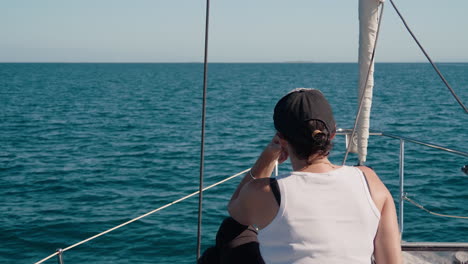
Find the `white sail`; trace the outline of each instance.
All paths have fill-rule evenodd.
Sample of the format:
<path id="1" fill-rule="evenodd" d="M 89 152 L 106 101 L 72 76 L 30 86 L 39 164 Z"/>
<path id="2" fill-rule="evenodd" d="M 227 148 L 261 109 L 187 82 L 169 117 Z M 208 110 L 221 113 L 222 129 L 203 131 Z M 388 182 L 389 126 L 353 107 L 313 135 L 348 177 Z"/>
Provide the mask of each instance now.
<path id="1" fill-rule="evenodd" d="M 370 121 L 370 115 L 372 100 L 374 81 L 373 75 L 374 71 L 374 63 L 372 59 L 372 55 L 377 34 L 378 26 L 378 18 L 379 5 L 384 0 L 359 0 L 359 26 L 360 30 L 359 39 L 359 86 L 358 101 L 363 95 L 361 112 L 358 121 L 355 136 L 350 142 L 351 146 L 351 152 L 358 153 L 360 163 L 362 164 L 366 161 Z"/>

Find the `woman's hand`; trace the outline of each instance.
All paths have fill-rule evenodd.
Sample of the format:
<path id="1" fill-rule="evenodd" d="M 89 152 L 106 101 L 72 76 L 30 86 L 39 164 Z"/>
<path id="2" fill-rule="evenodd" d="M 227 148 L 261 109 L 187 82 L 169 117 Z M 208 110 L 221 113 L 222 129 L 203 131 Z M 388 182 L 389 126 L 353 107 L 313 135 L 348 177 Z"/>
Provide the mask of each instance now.
<path id="1" fill-rule="evenodd" d="M 266 147 L 263 154 L 264 154 L 268 156 L 272 159 L 279 162 L 277 163 L 279 164 L 283 163 L 287 159 L 289 155 L 287 150 L 286 145 L 287 144 L 285 140 L 280 138 L 278 134 L 279 133 L 277 133 Z"/>

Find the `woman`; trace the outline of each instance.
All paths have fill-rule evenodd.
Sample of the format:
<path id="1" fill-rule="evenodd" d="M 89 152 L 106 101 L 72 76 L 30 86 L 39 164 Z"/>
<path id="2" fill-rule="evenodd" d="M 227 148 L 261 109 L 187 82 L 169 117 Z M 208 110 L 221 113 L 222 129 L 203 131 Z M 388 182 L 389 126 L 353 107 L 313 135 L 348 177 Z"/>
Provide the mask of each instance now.
<path id="1" fill-rule="evenodd" d="M 229 213 L 234 220 L 245 226 L 253 226 L 257 229 L 261 255 L 266 263 L 370 263 L 373 255 L 377 263 L 402 263 L 400 240 L 394 202 L 391 195 L 374 171 L 366 167 L 354 167 L 333 165 L 327 158 L 332 145 L 331 141 L 335 135 L 336 126 L 330 105 L 320 91 L 313 89 L 295 89 L 283 97 L 277 104 L 274 111 L 274 123 L 277 133 L 259 157 L 250 172 L 246 174 L 234 193 L 228 205 Z M 275 180 L 270 178 L 276 162 L 283 163 L 289 157 L 294 172 L 279 177 Z"/>

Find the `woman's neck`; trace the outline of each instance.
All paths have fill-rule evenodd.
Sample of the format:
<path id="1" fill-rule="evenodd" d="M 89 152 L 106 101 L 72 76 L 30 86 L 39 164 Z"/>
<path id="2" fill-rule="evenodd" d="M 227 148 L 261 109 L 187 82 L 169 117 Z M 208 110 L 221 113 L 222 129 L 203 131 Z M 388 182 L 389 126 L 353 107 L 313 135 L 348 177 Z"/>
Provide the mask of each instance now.
<path id="1" fill-rule="evenodd" d="M 311 157 L 310 161 L 297 159 L 296 157 L 291 156 L 291 161 L 292 167 L 294 171 L 309 172 L 318 173 L 322 173 L 334 170 L 340 167 L 331 163 L 326 156 L 322 156 L 314 158 L 315 157 Z"/>

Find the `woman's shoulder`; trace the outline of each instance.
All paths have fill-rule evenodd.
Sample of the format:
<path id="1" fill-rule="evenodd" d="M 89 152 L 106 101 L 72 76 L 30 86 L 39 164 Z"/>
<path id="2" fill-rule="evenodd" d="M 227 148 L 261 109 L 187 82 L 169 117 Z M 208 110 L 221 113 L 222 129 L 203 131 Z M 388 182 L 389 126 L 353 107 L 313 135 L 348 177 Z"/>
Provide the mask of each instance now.
<path id="1" fill-rule="evenodd" d="M 368 183 L 371 196 L 375 204 L 381 213 L 383 207 L 385 203 L 388 199 L 392 199 L 392 197 L 389 191 L 385 185 L 381 180 L 374 170 L 366 166 L 359 166 L 355 167 L 362 171 Z"/>

